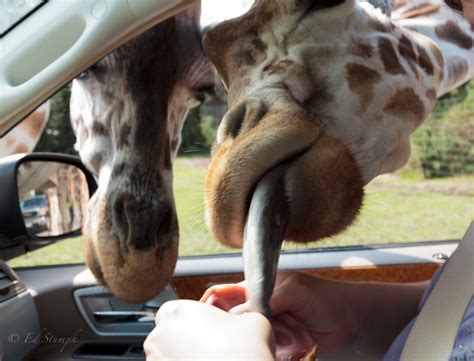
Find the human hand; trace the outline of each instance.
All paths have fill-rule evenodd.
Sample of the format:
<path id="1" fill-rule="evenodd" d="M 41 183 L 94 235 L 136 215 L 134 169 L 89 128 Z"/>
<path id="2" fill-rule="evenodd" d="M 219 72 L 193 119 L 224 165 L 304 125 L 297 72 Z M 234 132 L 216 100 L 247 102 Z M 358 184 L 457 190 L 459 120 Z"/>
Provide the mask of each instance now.
<path id="1" fill-rule="evenodd" d="M 356 323 L 356 317 L 351 310 L 351 305 L 346 297 L 347 289 L 347 283 L 312 277 L 301 273 L 291 272 L 293 273 L 281 273 L 277 275 L 276 283 L 270 303 L 273 315 L 272 326 L 276 335 L 276 350 L 277 358 L 296 351 L 294 347 L 302 347 L 300 340 L 310 336 L 313 340 L 312 344 L 316 343 L 318 347 L 318 355 L 323 355 L 340 348 L 351 343 L 355 337 Z M 245 281 L 238 284 L 219 285 L 211 287 L 206 291 L 201 300 L 232 313 L 237 312 L 245 312 L 248 306 L 245 305 Z M 290 351 L 281 344 L 288 345 L 289 341 L 280 341 L 284 338 L 296 339 Z M 302 326 L 306 330 L 301 330 Z"/>
<path id="2" fill-rule="evenodd" d="M 247 313 L 240 315 L 230 314 L 220 309 L 206 304 L 188 300 L 166 302 L 159 310 L 156 317 L 156 327 L 148 336 L 144 344 L 144 348 L 148 361 L 159 360 L 200 359 L 238 359 L 261 360 L 273 360 L 274 345 L 273 336 L 270 324 L 265 317 L 257 313 Z"/>
<path id="3" fill-rule="evenodd" d="M 310 276 L 302 273 L 292 272 L 278 273 L 274 291 L 269 304 L 275 316 L 285 313 L 291 314 L 303 323 L 318 348 L 318 357 L 341 349 L 354 343 L 358 335 L 361 306 L 357 298 L 353 296 L 354 284 Z"/>
<path id="4" fill-rule="evenodd" d="M 318 356 L 322 356 L 349 346 L 357 350 L 382 355 L 406 324 L 417 314 L 418 304 L 428 282 L 408 283 L 404 284 L 372 282 L 345 282 L 314 277 L 302 273 L 288 272 L 278 274 L 270 305 L 274 316 L 272 325 L 276 334 L 276 353 L 278 357 L 279 345 L 278 330 L 275 326 L 275 320 L 284 315 L 289 315 L 303 326 L 306 332 L 317 346 Z M 239 284 L 214 286 L 207 290 L 202 299 L 231 312 L 246 310 L 240 304 L 245 303 L 245 281 Z M 301 332 L 293 338 L 301 338 Z"/>

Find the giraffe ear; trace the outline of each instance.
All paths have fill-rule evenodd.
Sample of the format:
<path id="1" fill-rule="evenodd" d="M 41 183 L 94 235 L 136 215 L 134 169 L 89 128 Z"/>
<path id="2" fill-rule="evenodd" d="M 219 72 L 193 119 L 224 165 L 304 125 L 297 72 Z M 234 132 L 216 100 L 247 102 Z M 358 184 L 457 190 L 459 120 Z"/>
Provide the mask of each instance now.
<path id="1" fill-rule="evenodd" d="M 215 67 L 218 73 L 221 78 L 226 89 L 228 89 L 229 77 L 227 68 L 226 55 L 231 44 L 220 30 L 223 26 L 220 24 L 208 29 L 204 33 L 202 42 L 204 51 L 207 57 Z"/>

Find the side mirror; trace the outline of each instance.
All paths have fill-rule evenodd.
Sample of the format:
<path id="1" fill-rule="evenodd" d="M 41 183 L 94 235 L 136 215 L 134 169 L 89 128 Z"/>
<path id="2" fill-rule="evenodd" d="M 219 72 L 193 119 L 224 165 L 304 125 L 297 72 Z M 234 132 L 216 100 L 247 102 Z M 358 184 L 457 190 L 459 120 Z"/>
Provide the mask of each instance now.
<path id="1" fill-rule="evenodd" d="M 27 159 L 17 167 L 17 185 L 21 211 L 26 229 L 31 236 L 43 238 L 66 235 L 81 229 L 83 224 L 89 195 L 89 191 L 86 177 L 83 171 L 75 165 L 46 160 L 33 160 Z"/>
<path id="2" fill-rule="evenodd" d="M 26 245 L 30 250 L 62 238 L 80 235 L 85 218 L 87 202 L 97 187 L 92 174 L 87 170 L 78 157 L 47 153 L 33 153 L 11 156 L 0 159 L 0 235 L 3 239 L 3 244 L 7 239 L 14 243 Z"/>

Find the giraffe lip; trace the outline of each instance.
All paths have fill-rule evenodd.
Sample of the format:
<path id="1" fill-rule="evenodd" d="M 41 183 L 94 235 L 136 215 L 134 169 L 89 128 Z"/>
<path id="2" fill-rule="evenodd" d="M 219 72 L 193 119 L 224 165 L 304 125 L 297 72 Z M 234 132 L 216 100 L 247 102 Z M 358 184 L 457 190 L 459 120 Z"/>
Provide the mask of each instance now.
<path id="1" fill-rule="evenodd" d="M 243 231 L 252 195 L 258 182 L 272 169 L 284 163 L 290 164 L 312 147 L 322 133 L 320 125 L 309 115 L 296 107 L 290 107 L 285 109 L 277 108 L 268 110 L 255 127 L 239 134 L 235 140 L 222 142 L 215 148 L 207 174 L 205 187 L 206 201 L 206 219 L 208 227 L 215 238 L 225 245 L 236 248 L 242 247 Z"/>
<path id="2" fill-rule="evenodd" d="M 272 165 L 264 170 L 263 174 L 248 184 L 248 191 L 243 194 L 242 200 L 245 205 L 243 207 L 241 221 L 238 222 L 238 227 L 237 236 L 235 231 L 228 232 L 228 226 L 219 224 L 219 221 L 210 226 L 211 231 L 215 232 L 216 228 L 224 229 L 225 236 L 217 237 L 221 242 L 229 246 L 239 248 L 242 246 L 244 230 L 246 221 L 249 211 L 252 198 L 259 183 L 267 174 L 280 167 L 286 168 L 309 150 L 314 144 L 315 141 L 294 153 L 289 155 L 277 163 Z M 282 177 L 285 178 L 286 170 L 284 170 Z M 282 183 L 286 183 L 284 179 Z M 287 203 L 287 207 L 289 208 L 289 204 Z M 228 213 L 233 213 L 232 211 Z"/>

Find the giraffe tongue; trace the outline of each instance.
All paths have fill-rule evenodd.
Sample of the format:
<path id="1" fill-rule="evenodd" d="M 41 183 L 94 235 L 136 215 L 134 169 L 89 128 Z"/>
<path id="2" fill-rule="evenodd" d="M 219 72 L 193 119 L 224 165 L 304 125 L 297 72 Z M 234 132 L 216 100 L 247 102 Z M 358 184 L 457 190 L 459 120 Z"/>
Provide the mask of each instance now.
<path id="1" fill-rule="evenodd" d="M 246 287 L 238 285 L 224 285 L 212 288 L 205 293 L 201 301 L 208 303 L 232 313 L 239 313 L 253 311 L 260 313 L 271 319 L 276 341 L 276 354 L 277 360 L 300 360 L 312 350 L 314 345 L 312 339 L 300 321 L 289 314 L 279 314 L 272 319 L 269 303 L 274 287 L 280 251 L 289 217 L 288 204 L 285 198 L 284 179 L 285 165 L 280 165 L 267 173 L 258 183 L 252 196 L 244 232 L 243 250 L 244 268 Z"/>
<path id="2" fill-rule="evenodd" d="M 275 282 L 280 252 L 289 218 L 288 204 L 285 198 L 284 177 L 285 165 L 280 165 L 267 173 L 258 183 L 252 196 L 244 231 L 243 250 L 244 272 L 246 282 L 247 308 L 260 313 L 271 319 L 271 311 L 268 304 L 272 294 Z"/>

